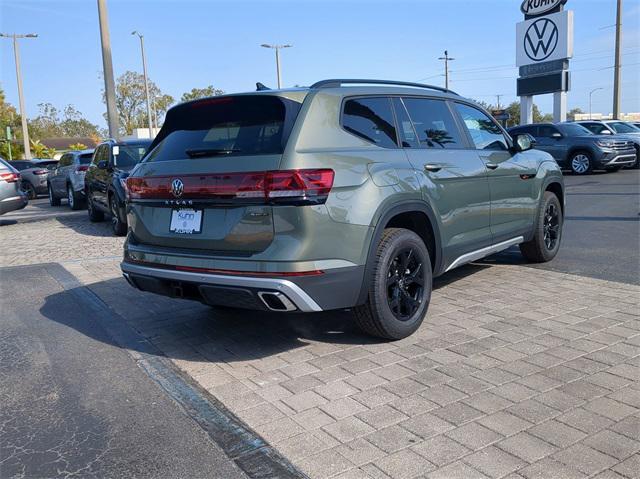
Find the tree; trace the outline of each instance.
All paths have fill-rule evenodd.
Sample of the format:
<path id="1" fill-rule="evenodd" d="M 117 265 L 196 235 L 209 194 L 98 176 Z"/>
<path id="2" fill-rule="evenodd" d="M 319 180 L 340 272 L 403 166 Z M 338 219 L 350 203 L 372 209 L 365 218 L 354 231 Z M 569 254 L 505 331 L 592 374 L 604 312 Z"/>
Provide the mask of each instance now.
<path id="1" fill-rule="evenodd" d="M 77 142 L 79 143 L 76 143 L 69 145 L 69 149 L 72 150 L 83 150 L 87 149 L 87 146 L 85 144 L 81 143 Z"/>
<path id="2" fill-rule="evenodd" d="M 575 121 L 576 114 L 577 115 L 584 114 L 584 112 L 582 109 L 578 108 L 574 108 L 570 110 L 567 115 L 567 119 L 571 121 Z"/>
<path id="3" fill-rule="evenodd" d="M 46 145 L 42 144 L 40 140 L 30 140 L 30 147 L 34 158 L 53 158 L 56 152 L 55 148 L 48 148 Z"/>
<path id="4" fill-rule="evenodd" d="M 138 73 L 131 71 L 127 71 L 118 78 L 116 84 L 116 106 L 120 128 L 120 133 L 124 135 L 131 135 L 134 128 L 143 128 L 148 127 L 147 109 L 144 76 Z M 153 110 L 157 119 L 161 122 L 170 105 L 175 102 L 172 96 L 163 93 L 156 84 L 149 80 L 149 91 L 152 104 Z M 106 104 L 106 98 L 103 90 L 103 100 Z"/>
<path id="5" fill-rule="evenodd" d="M 23 153 L 23 148 L 21 142 L 22 134 L 21 129 L 21 118 L 14 107 L 5 101 L 5 96 L 4 91 L 0 87 L 0 137 L 3 141 L 0 142 L 0 156 L 6 159 L 11 158 L 20 158 Z M 13 139 L 11 142 L 6 137 L 7 127 L 10 127 Z"/>
<path id="6" fill-rule="evenodd" d="M 212 85 L 210 85 L 204 88 L 192 88 L 190 92 L 184 93 L 181 98 L 181 102 L 185 102 L 198 99 L 207 97 L 223 95 L 225 92 L 222 90 L 214 88 Z"/>
<path id="7" fill-rule="evenodd" d="M 516 101 L 509 105 L 504 109 L 509 113 L 510 117 L 506 125 L 509 127 L 515 126 L 520 124 L 520 103 Z M 535 103 L 533 106 L 533 123 L 549 122 L 553 121 L 553 116 L 550 114 L 543 114 Z"/>
<path id="8" fill-rule="evenodd" d="M 30 134 L 33 138 L 41 140 L 49 138 L 68 137 L 88 137 L 99 136 L 100 132 L 98 126 L 93 124 L 83 117 L 81 113 L 72 105 L 67 105 L 64 109 L 61 117 L 60 113 L 56 107 L 50 103 L 42 103 L 38 105 L 40 112 L 38 116 L 28 122 L 28 126 Z"/>

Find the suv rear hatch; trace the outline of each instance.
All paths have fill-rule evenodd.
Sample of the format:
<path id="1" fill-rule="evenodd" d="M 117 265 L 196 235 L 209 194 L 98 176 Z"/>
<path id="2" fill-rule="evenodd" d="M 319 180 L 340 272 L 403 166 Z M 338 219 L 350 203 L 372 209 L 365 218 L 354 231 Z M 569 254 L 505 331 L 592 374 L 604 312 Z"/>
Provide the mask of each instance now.
<path id="1" fill-rule="evenodd" d="M 208 98 L 181 104 L 171 109 L 161 130 L 149 148 L 149 152 L 127 180 L 127 192 L 131 206 L 129 221 L 131 228 L 130 245 L 138 243 L 171 248 L 172 252 L 201 250 L 208 255 L 247 256 L 265 250 L 273 240 L 274 231 L 271 201 L 265 196 L 268 188 L 280 179 L 279 165 L 290 133 L 302 103 L 276 95 L 252 94 Z"/>

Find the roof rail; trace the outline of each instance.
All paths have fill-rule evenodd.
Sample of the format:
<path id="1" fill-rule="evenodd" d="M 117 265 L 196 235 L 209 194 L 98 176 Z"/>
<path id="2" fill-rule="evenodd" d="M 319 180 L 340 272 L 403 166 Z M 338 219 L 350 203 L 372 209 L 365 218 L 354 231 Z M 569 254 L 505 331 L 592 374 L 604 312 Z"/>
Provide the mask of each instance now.
<path id="1" fill-rule="evenodd" d="M 329 88 L 334 88 L 346 84 L 361 84 L 384 85 L 390 85 L 407 86 L 434 90 L 452 94 L 459 96 L 456 92 L 442 87 L 431 85 L 411 82 L 383 80 L 359 79 L 328 79 L 315 82 L 310 88 L 314 89 Z"/>

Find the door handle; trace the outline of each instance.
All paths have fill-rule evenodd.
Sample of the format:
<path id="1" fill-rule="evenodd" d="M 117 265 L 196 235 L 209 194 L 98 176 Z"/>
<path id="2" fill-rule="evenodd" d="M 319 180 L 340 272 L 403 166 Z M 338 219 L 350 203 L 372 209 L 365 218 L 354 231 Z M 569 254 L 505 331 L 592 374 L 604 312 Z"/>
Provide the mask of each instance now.
<path id="1" fill-rule="evenodd" d="M 493 170 L 497 169 L 499 165 L 494 163 L 486 163 L 486 167 L 492 170 Z"/>
<path id="2" fill-rule="evenodd" d="M 430 172 L 437 172 L 441 170 L 442 168 L 442 166 L 435 164 L 427 164 L 424 166 L 424 170 Z"/>

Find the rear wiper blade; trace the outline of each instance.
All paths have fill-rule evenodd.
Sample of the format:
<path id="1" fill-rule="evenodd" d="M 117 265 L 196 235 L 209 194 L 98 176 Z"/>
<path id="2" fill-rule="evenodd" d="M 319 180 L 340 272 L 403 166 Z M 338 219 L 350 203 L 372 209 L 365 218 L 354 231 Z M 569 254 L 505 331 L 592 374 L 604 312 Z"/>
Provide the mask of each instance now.
<path id="1" fill-rule="evenodd" d="M 188 149 L 184 151 L 188 156 L 192 158 L 209 156 L 229 154 L 242 151 L 239 149 L 207 148 L 200 149 Z"/>

